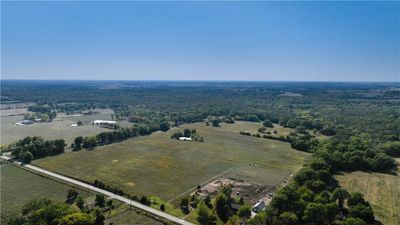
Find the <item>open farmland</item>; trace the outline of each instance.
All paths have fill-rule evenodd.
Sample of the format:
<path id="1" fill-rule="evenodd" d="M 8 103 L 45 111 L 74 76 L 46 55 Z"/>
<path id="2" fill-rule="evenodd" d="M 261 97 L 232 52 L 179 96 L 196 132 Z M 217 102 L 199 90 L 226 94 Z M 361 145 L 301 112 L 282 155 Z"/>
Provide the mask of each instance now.
<path id="1" fill-rule="evenodd" d="M 108 184 L 120 187 L 128 193 L 136 195 L 158 196 L 165 200 L 171 199 L 183 192 L 214 177 L 231 168 L 243 164 L 253 163 L 274 173 L 281 173 L 286 170 L 288 174 L 295 171 L 310 158 L 309 154 L 291 149 L 288 143 L 240 135 L 236 130 L 243 126 L 251 123 L 229 124 L 232 129 L 217 128 L 205 125 L 204 123 L 188 124 L 179 128 L 175 128 L 167 132 L 157 132 L 151 135 L 128 140 L 123 142 L 101 147 L 91 151 L 69 152 L 58 156 L 45 158 L 32 162 L 41 167 L 77 178 L 92 182 L 96 179 L 100 180 Z M 204 143 L 179 141 L 170 138 L 171 134 L 178 129 L 185 128 L 196 129 L 198 134 L 206 139 Z"/>
<path id="2" fill-rule="evenodd" d="M 23 116 L 7 116 L 5 117 L 1 117 L 1 144 L 8 144 L 12 142 L 26 137 L 27 136 L 40 136 L 46 139 L 52 139 L 61 138 L 67 141 L 67 145 L 71 144 L 74 139 L 78 136 L 87 136 L 94 135 L 107 130 L 107 129 L 96 126 L 88 125 L 76 127 L 72 127 L 69 125 L 76 123 L 76 122 L 67 118 L 63 118 L 57 117 L 51 122 L 36 123 L 28 125 L 24 125 L 20 126 L 13 123 L 23 120 Z"/>
<path id="3" fill-rule="evenodd" d="M 365 197 L 371 204 L 377 218 L 385 225 L 396 225 L 400 224 L 400 177 L 397 175 L 393 175 L 378 173 L 352 172 L 337 176 L 336 177 L 342 187 L 346 188 L 350 192 L 359 192 L 363 193 Z"/>
<path id="4" fill-rule="evenodd" d="M 55 201 L 65 201 L 69 189 L 73 189 L 73 187 L 33 173 L 4 161 L 1 161 L 1 203 L 0 201 L 1 209 L 1 224 L 5 224 L 8 219 L 18 214 L 25 203 L 31 200 L 41 198 L 48 198 Z M 89 196 L 89 192 L 74 188 L 79 192 L 80 195 Z"/>
<path id="5" fill-rule="evenodd" d="M 113 120 L 113 118 L 112 116 L 114 113 L 112 109 L 93 109 L 92 111 L 93 113 L 92 114 L 84 115 L 76 115 L 78 116 L 72 115 L 68 115 L 61 113 L 60 116 L 61 118 L 72 121 L 76 122 L 80 121 L 85 123 L 90 122 L 96 120 Z M 86 113 L 89 111 L 85 111 Z"/>
<path id="6" fill-rule="evenodd" d="M 28 113 L 28 109 L 26 108 L 14 108 L 10 109 L 4 109 L 0 110 L 0 116 L 3 117 L 8 116 L 23 115 Z"/>

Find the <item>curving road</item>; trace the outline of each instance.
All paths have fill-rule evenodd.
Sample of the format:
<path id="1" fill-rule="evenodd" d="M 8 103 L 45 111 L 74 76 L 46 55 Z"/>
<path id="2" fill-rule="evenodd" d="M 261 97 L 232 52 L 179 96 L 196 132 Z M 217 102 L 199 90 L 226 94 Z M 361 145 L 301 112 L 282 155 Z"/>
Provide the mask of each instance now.
<path id="1" fill-rule="evenodd" d="M 194 225 L 194 224 L 179 218 L 166 213 L 160 211 L 127 198 L 102 189 L 98 188 L 94 186 L 62 175 L 28 164 L 23 165 L 18 162 L 14 162 L 17 164 L 21 165 L 21 166 L 29 169 L 46 175 L 63 181 L 77 186 L 97 192 L 135 207 L 143 210 L 152 214 L 168 220 L 175 223 L 183 225 Z M 6 160 L 10 160 L 10 157 L 4 156 L 0 156 L 1 158 Z"/>

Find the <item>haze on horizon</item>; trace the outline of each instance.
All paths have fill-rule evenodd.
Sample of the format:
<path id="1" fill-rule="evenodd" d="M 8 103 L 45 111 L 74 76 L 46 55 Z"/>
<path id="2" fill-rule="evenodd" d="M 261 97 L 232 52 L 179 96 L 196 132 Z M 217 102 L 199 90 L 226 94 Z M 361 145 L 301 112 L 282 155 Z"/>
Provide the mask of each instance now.
<path id="1" fill-rule="evenodd" d="M 400 2 L 21 2 L 1 1 L 1 79 L 104 80 L 244 80 L 291 81 L 400 81 Z"/>

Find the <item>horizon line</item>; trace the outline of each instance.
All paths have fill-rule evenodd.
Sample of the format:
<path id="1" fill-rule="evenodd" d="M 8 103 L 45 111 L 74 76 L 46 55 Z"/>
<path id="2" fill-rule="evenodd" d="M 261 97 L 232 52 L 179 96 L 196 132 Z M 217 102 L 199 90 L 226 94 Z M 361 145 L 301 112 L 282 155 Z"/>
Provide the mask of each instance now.
<path id="1" fill-rule="evenodd" d="M 400 79 L 397 81 L 386 81 L 388 80 L 378 81 L 369 80 L 363 81 L 354 81 L 336 80 L 338 81 L 332 80 L 325 80 L 327 81 L 321 80 L 194 80 L 196 79 L 191 80 L 187 79 L 183 80 L 175 79 L 131 79 L 133 80 L 125 79 L 54 79 L 34 78 L 28 79 L 20 78 L 8 79 L 4 79 L 0 78 L 0 81 L 105 81 L 103 82 L 112 81 L 122 81 L 145 82 L 283 82 L 281 83 L 287 82 L 291 82 L 296 83 L 294 82 L 317 83 L 317 82 L 324 83 L 400 83 Z"/>

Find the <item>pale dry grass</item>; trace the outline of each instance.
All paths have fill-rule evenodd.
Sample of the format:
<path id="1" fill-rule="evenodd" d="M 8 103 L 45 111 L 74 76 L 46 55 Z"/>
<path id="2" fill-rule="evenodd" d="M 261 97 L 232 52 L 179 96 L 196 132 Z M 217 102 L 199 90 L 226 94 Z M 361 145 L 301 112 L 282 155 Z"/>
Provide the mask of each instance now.
<path id="1" fill-rule="evenodd" d="M 336 177 L 340 184 L 350 192 L 359 192 L 363 193 L 366 199 L 371 203 L 377 218 L 385 225 L 396 225 L 400 224 L 400 177 L 397 175 L 384 174 L 378 173 L 353 172 L 351 173 L 347 173 Z"/>

